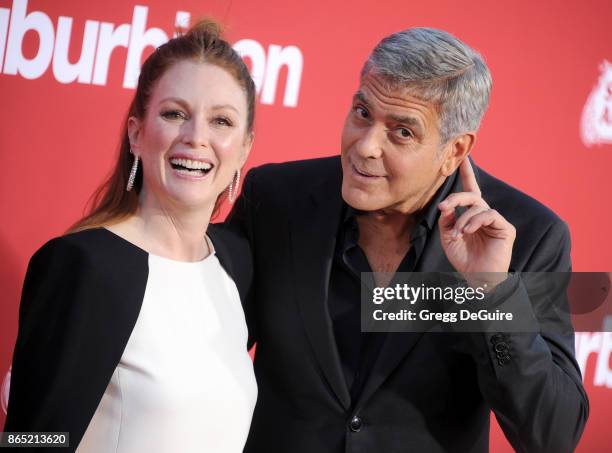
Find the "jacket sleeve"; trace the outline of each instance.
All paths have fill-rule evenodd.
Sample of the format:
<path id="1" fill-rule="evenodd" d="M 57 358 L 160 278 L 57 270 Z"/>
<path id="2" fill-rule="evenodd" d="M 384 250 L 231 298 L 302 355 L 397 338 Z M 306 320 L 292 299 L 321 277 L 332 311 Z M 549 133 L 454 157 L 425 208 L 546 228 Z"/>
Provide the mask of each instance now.
<path id="1" fill-rule="evenodd" d="M 247 238 L 254 263 L 257 251 L 254 236 L 254 230 L 253 226 L 255 222 L 254 216 L 256 212 L 253 185 L 254 185 L 255 171 L 251 170 L 247 174 L 244 180 L 243 188 L 241 192 L 225 222 L 226 226 L 240 236 Z M 257 334 L 255 316 L 255 296 L 257 277 L 257 270 L 255 266 L 253 269 L 253 283 L 248 293 L 243 299 L 243 305 L 249 333 L 248 348 L 250 349 L 257 340 Z"/>
<path id="2" fill-rule="evenodd" d="M 85 405 L 80 402 L 81 398 L 93 399 L 89 405 L 97 406 L 96 395 L 81 395 L 82 384 L 76 380 L 87 375 L 86 364 L 78 363 L 74 351 L 78 349 L 79 323 L 73 322 L 80 302 L 92 297 L 95 275 L 91 258 L 61 237 L 47 243 L 31 258 L 24 282 L 19 313 L 18 335 L 13 357 L 8 409 L 4 432 L 70 432 L 70 448 L 61 451 L 74 451 L 92 415 L 82 414 Z M 37 448 L 32 451 L 46 451 L 46 448 Z M 16 451 L 29 451 L 29 448 L 20 448 Z M 49 451 L 59 451 L 54 448 Z"/>
<path id="3" fill-rule="evenodd" d="M 537 321 L 538 328 L 519 333 L 509 332 L 490 332 L 468 334 L 468 340 L 471 344 L 468 348 L 477 365 L 479 385 L 483 396 L 492 409 L 507 438 L 517 452 L 535 452 L 560 453 L 573 451 L 582 435 L 589 412 L 588 398 L 583 387 L 580 371 L 574 357 L 574 336 L 569 316 L 565 310 L 556 310 L 566 302 L 564 285 L 559 286 L 553 291 L 544 291 L 535 298 L 533 288 L 550 279 L 569 274 L 571 268 L 569 231 L 565 223 L 559 220 L 550 226 L 537 245 L 524 271 L 532 276 L 525 279 L 515 276 L 516 282 L 505 286 L 510 288 L 505 305 L 524 314 L 527 310 Z"/>

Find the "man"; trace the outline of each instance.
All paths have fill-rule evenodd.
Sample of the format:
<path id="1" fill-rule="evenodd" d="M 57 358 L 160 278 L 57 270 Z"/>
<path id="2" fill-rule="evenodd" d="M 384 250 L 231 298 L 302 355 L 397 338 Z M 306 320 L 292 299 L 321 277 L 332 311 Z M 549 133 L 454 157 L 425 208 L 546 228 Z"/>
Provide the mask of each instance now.
<path id="1" fill-rule="evenodd" d="M 247 174 L 243 192 L 228 220 L 230 225 L 241 229 L 252 245 L 254 260 L 254 284 L 247 310 L 251 342 L 258 342 L 254 364 L 260 392 L 245 452 L 331 453 L 340 452 L 488 452 L 489 415 L 492 410 L 513 447 L 520 452 L 570 452 L 577 445 L 588 414 L 588 402 L 573 354 L 573 335 L 558 333 L 362 333 L 360 327 L 360 272 L 432 271 L 491 272 L 489 292 L 504 291 L 512 301 L 529 308 L 531 302 L 515 272 L 550 272 L 571 270 L 568 227 L 546 207 L 470 164 L 468 157 L 488 101 L 492 79 L 480 55 L 452 36 L 439 30 L 416 28 L 391 35 L 379 43 L 366 62 L 343 130 L 341 156 L 262 166 Z"/>

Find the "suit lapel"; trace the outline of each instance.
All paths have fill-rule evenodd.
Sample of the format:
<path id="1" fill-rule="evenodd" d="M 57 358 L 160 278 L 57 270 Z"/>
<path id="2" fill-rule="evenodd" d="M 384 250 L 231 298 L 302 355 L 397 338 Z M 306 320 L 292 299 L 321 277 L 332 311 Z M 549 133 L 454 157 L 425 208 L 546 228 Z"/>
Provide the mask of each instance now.
<path id="1" fill-rule="evenodd" d="M 301 206 L 292 210 L 290 231 L 296 282 L 298 305 L 315 356 L 327 381 L 341 403 L 347 411 L 351 406 L 350 394 L 343 374 L 327 304 L 328 288 L 342 206 L 341 191 L 341 174 L 339 170 L 337 179 L 330 180 L 322 184 L 301 200 L 295 200 L 294 206 Z M 389 333 L 383 345 L 356 405 L 357 410 L 365 403 L 410 352 L 421 338 L 424 333 L 411 333 L 399 334 Z M 435 227 L 417 265 L 417 271 L 454 271 L 440 245 L 439 231 Z M 450 192 L 462 192 L 460 178 L 457 178 Z M 478 169 L 474 166 L 475 173 L 478 180 Z"/>
<path id="2" fill-rule="evenodd" d="M 356 406 L 357 410 L 361 408 L 415 346 L 422 337 L 423 332 L 388 332 L 382 347 L 370 373 L 362 392 L 359 396 Z M 454 271 L 450 263 L 447 259 L 440 245 L 439 231 L 435 229 L 431 232 L 431 236 L 422 253 L 416 268 L 415 272 L 425 272 L 431 269 L 442 272 L 452 272 Z"/>
<path id="3" fill-rule="evenodd" d="M 418 342 L 423 334 L 421 333 L 395 333 L 388 333 L 380 352 L 369 375 L 366 383 L 355 405 L 356 411 L 359 411 L 367 401 L 381 385 Z"/>
<path id="4" fill-rule="evenodd" d="M 295 200 L 292 212 L 290 229 L 297 297 L 300 314 L 303 320 L 306 332 L 315 356 L 329 385 L 345 409 L 350 408 L 350 396 L 342 370 L 327 302 L 329 282 L 342 206 L 339 175 L 337 179 L 326 181 L 300 200 Z"/>
<path id="5" fill-rule="evenodd" d="M 389 332 L 370 373 L 362 392 L 359 396 L 356 406 L 357 411 L 361 408 L 415 346 L 422 337 L 423 332 L 405 333 Z M 439 229 L 435 226 L 431 232 L 424 249 L 415 268 L 415 272 L 454 272 L 454 269 L 446 257 L 441 245 Z M 463 191 L 459 176 L 457 177 L 451 188 L 450 193 Z M 474 165 L 474 169 L 478 177 L 477 169 Z"/>

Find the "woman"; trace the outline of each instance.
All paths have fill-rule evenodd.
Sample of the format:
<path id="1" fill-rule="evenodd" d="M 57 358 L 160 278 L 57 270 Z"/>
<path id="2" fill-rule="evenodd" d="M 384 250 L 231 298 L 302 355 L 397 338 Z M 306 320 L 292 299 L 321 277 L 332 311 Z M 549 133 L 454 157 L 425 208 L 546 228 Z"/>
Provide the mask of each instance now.
<path id="1" fill-rule="evenodd" d="M 246 242 L 226 231 L 213 231 L 214 243 L 205 235 L 211 217 L 227 191 L 232 201 L 239 183 L 240 172 L 252 145 L 255 89 L 245 64 L 228 43 L 220 38 L 217 25 L 203 21 L 184 34 L 159 47 L 144 63 L 129 114 L 115 172 L 96 194 L 92 212 L 73 227 L 71 233 L 46 243 L 31 259 L 22 293 L 18 338 L 13 359 L 12 380 L 5 431 L 70 432 L 70 451 L 89 452 L 201 452 L 241 452 L 246 440 L 257 393 L 252 366 L 246 347 L 247 331 L 239 295 L 247 291 L 250 269 L 245 266 L 249 253 Z"/>

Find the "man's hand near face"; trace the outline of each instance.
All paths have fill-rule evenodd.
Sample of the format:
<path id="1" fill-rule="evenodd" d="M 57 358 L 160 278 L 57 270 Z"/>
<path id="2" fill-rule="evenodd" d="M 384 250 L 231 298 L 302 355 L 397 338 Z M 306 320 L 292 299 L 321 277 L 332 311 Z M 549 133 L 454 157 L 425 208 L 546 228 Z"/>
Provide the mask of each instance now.
<path id="1" fill-rule="evenodd" d="M 479 280 L 479 284 L 486 283 L 490 290 L 503 281 L 508 270 L 512 256 L 512 249 L 516 234 L 515 228 L 498 212 L 490 207 L 482 197 L 472 166 L 468 158 L 464 158 L 459 170 L 464 192 L 450 194 L 439 206 L 441 214 L 438 222 L 442 247 L 449 261 L 456 270 L 464 275 L 477 273 L 486 276 L 484 283 Z M 458 218 L 454 213 L 457 207 L 467 208 Z"/>

